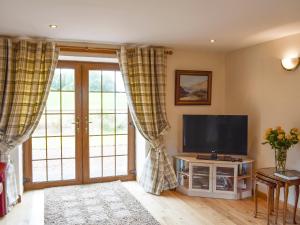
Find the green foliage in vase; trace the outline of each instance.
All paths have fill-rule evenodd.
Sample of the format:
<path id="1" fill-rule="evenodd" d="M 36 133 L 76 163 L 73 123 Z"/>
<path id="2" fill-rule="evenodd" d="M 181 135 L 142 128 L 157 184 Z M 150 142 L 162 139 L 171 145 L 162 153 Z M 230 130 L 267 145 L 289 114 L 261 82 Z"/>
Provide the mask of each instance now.
<path id="1" fill-rule="evenodd" d="M 288 134 L 284 129 L 280 128 L 282 127 L 279 127 L 275 128 L 268 128 L 265 133 L 264 135 L 264 139 L 265 141 L 261 144 L 269 144 L 273 150 L 286 150 L 290 149 L 293 145 L 295 145 L 299 142 L 300 138 L 300 134 L 298 129 L 296 128 L 292 128 Z"/>

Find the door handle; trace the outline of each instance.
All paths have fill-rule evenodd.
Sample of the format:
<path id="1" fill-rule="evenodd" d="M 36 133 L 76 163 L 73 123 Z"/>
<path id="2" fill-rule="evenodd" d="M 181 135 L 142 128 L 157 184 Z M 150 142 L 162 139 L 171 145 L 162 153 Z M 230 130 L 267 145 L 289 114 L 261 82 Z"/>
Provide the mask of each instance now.
<path id="1" fill-rule="evenodd" d="M 80 125 L 79 118 L 76 118 L 76 122 L 73 122 L 71 123 L 76 125 L 76 127 L 77 131 L 78 131 L 80 127 L 79 128 Z"/>
<path id="2" fill-rule="evenodd" d="M 87 120 L 89 119 L 86 117 L 85 118 L 86 125 L 85 128 L 86 133 L 88 131 L 88 127 L 90 127 L 87 125 L 93 123 Z"/>

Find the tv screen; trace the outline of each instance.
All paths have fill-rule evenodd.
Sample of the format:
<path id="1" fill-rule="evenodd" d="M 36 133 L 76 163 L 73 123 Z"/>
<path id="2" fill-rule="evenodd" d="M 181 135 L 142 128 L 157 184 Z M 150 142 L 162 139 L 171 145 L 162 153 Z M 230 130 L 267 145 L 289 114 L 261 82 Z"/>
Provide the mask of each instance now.
<path id="1" fill-rule="evenodd" d="M 247 155 L 247 137 L 248 117 L 244 115 L 185 115 L 183 117 L 183 152 L 187 152 L 208 153 L 214 151 L 221 154 L 240 155 Z"/>

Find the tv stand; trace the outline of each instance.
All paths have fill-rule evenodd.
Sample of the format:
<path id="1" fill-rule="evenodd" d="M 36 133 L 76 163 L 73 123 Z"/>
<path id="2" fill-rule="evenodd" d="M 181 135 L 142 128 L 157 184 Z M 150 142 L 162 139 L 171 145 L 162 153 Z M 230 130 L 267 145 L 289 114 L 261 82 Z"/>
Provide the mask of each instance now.
<path id="1" fill-rule="evenodd" d="M 220 156 L 215 160 L 211 160 L 209 155 L 200 157 L 195 155 L 191 156 L 179 155 L 174 157 L 175 163 L 175 167 L 178 183 L 177 191 L 178 191 L 191 196 L 198 196 L 215 198 L 234 199 L 240 199 L 250 197 L 252 196 L 253 176 L 253 160 L 247 159 L 237 159 L 230 156 Z"/>
<path id="2" fill-rule="evenodd" d="M 237 162 L 241 162 L 244 160 L 241 158 L 235 158 L 231 156 L 225 156 L 227 155 L 221 156 L 215 156 L 217 157 L 210 155 L 200 155 L 200 154 L 196 156 L 196 159 L 201 160 L 215 160 L 222 161 Z"/>

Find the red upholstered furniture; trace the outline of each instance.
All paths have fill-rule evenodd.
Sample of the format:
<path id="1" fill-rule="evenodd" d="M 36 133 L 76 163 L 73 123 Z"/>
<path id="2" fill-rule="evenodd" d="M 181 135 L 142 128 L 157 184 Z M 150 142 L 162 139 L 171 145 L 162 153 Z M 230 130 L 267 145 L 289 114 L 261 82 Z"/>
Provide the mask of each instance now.
<path id="1" fill-rule="evenodd" d="M 7 164 L 2 162 L 0 162 L 0 215 L 1 217 L 5 215 L 6 215 L 7 211 L 6 206 L 6 202 L 5 185 L 5 173 Z"/>

